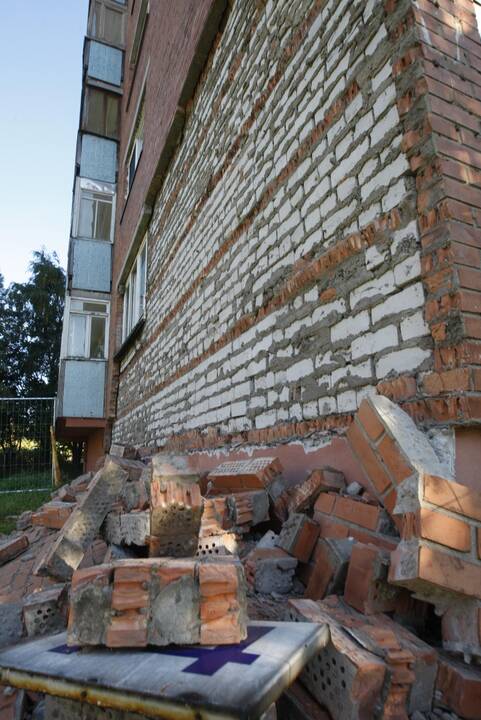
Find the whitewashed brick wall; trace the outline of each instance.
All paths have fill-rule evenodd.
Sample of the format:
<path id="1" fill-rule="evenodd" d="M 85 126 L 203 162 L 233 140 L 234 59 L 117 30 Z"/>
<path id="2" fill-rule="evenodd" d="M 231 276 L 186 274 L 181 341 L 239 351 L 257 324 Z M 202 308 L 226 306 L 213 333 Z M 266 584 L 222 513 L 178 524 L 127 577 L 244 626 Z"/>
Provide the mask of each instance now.
<path id="1" fill-rule="evenodd" d="M 419 242 L 416 222 L 415 191 L 403 151 L 390 58 L 391 47 L 383 21 L 383 1 L 326 0 L 298 49 L 289 58 L 278 81 L 241 141 L 239 151 L 211 190 L 208 183 L 223 168 L 228 152 L 278 67 L 278 61 L 315 4 L 309 0 L 270 0 L 257 12 L 254 0 L 236 0 L 209 71 L 198 91 L 181 143 L 156 204 L 150 229 L 147 318 L 142 337 L 143 348 L 121 371 L 115 441 L 160 445 L 172 434 L 214 425 L 224 432 L 267 427 L 279 423 L 354 411 L 362 398 L 380 380 L 399 373 L 427 369 L 432 363 L 431 339 L 422 316 L 424 293 L 420 278 Z M 361 230 L 392 207 L 401 210 L 401 229 L 382 233 L 374 246 L 341 264 L 282 307 L 174 380 L 175 373 L 204 354 L 244 316 L 264 306 L 292 272 L 293 264 L 308 253 L 315 258 L 341 238 Z M 279 186 L 262 211 L 255 210 L 269 183 L 279 176 L 303 142 L 354 80 L 361 89 L 289 178 Z M 239 235 L 159 333 L 159 326 L 249 212 L 255 214 L 251 226 Z M 243 52 L 235 77 L 229 81 L 229 67 L 238 53 Z M 320 296 L 330 288 L 337 292 L 332 302 L 321 302 Z M 174 204 L 168 203 L 172 193 L 177 192 Z"/>

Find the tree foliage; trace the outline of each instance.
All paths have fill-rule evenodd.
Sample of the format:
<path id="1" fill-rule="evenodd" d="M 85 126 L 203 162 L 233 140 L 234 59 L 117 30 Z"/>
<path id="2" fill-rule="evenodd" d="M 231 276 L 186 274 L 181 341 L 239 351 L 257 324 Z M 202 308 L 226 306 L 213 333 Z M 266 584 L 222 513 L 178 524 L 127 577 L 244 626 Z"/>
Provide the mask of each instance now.
<path id="1" fill-rule="evenodd" d="M 43 249 L 34 253 L 29 269 L 30 275 L 26 283 L 12 283 L 6 288 L 0 274 L 0 396 L 20 397 L 52 396 L 56 393 L 65 289 L 65 274 L 55 253 L 51 255 Z"/>

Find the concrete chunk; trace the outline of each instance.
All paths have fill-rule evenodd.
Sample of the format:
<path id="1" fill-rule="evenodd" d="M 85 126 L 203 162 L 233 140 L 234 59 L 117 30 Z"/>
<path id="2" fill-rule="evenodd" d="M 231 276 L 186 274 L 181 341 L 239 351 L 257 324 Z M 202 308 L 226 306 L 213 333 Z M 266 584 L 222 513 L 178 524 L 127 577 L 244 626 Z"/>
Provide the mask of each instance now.
<path id="1" fill-rule="evenodd" d="M 129 474 L 118 465 L 107 458 L 104 466 L 96 475 L 85 496 L 71 515 L 61 530 L 57 539 L 35 570 L 35 574 L 49 574 L 63 580 L 70 579 L 74 570 L 78 568 L 87 549 L 95 538 L 106 516 L 114 503 L 119 497 Z"/>

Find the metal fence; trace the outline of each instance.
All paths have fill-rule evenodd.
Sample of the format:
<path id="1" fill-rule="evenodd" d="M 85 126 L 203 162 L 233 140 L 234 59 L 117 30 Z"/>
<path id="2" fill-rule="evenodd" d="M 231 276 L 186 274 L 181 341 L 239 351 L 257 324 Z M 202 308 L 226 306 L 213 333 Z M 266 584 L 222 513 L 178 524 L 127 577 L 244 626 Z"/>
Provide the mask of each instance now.
<path id="1" fill-rule="evenodd" d="M 0 493 L 10 491 L 24 491 L 50 488 L 52 483 L 52 457 L 50 427 L 54 424 L 55 398 L 0 398 Z"/>

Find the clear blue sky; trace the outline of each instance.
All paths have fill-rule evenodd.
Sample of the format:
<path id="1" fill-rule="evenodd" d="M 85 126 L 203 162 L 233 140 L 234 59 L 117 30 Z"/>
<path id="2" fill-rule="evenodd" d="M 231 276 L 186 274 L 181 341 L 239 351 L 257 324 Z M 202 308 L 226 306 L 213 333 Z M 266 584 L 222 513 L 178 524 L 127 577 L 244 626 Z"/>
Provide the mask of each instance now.
<path id="1" fill-rule="evenodd" d="M 56 251 L 65 268 L 67 254 L 76 140 L 80 102 L 83 40 L 86 30 L 88 0 L 0 0 L 0 155 L 1 161 L 0 184 L 0 273 L 4 275 L 5 283 L 25 280 L 33 251 L 44 247 L 49 251 Z"/>

